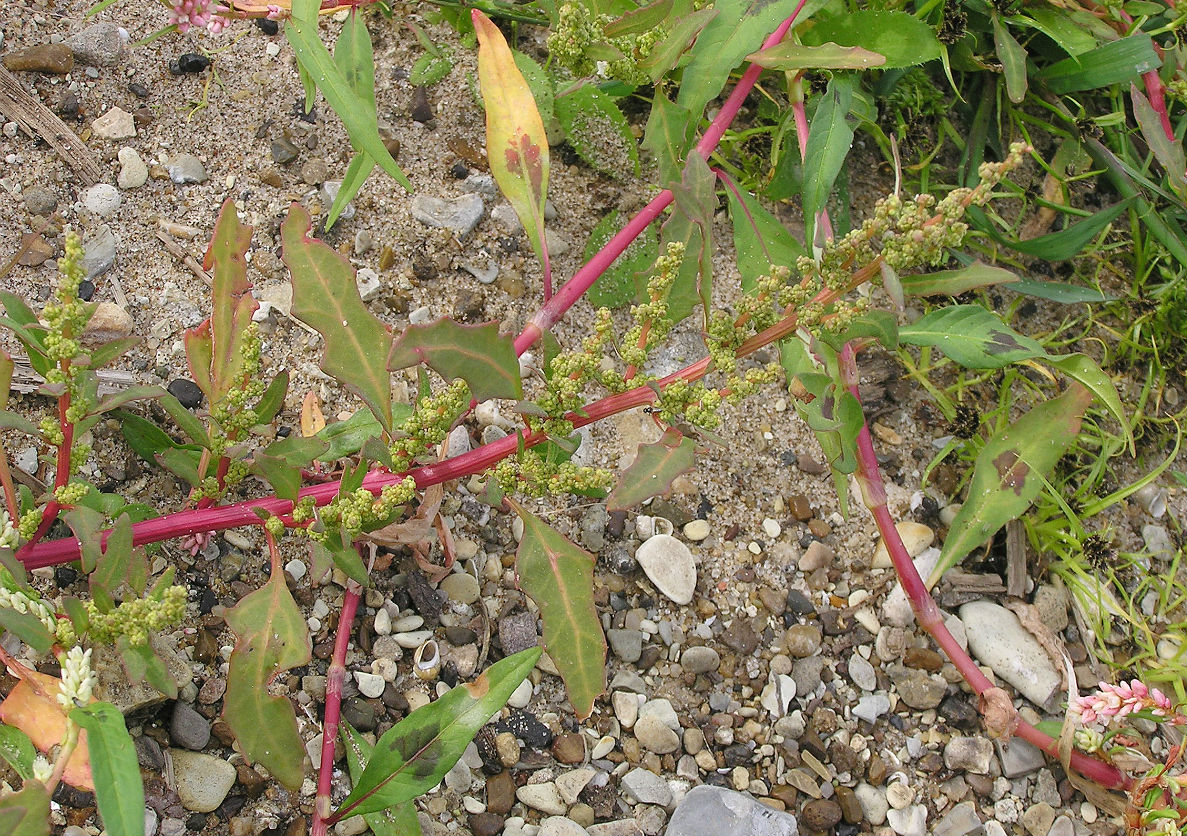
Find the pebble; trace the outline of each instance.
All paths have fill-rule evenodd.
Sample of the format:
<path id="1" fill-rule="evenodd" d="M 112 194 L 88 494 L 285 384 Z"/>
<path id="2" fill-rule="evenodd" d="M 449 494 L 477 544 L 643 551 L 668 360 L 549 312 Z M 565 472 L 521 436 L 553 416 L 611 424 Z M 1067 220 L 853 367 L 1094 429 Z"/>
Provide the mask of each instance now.
<path id="1" fill-rule="evenodd" d="M 791 700 L 796 696 L 796 684 L 794 679 L 787 675 L 780 675 L 774 673 L 770 674 L 770 680 L 763 690 L 760 697 L 760 704 L 774 717 L 780 717 L 786 714 Z"/>
<path id="2" fill-rule="evenodd" d="M 206 754 L 178 749 L 171 752 L 177 794 L 186 810 L 201 813 L 210 813 L 220 806 L 235 783 L 237 775 L 235 767 L 223 759 Z"/>
<path id="3" fill-rule="evenodd" d="M 538 836 L 588 836 L 588 831 L 573 820 L 564 816 L 551 816 L 542 820 L 539 825 Z"/>
<path id="4" fill-rule="evenodd" d="M 183 153 L 170 158 L 164 165 L 172 182 L 176 184 L 195 184 L 205 182 L 208 176 L 204 166 L 198 158 L 191 154 Z"/>
<path id="5" fill-rule="evenodd" d="M 890 700 L 885 694 L 871 694 L 863 695 L 851 709 L 853 715 L 873 725 L 878 718 L 890 711 Z"/>
<path id="6" fill-rule="evenodd" d="M 851 680 L 861 689 L 868 692 L 873 691 L 877 686 L 877 677 L 876 672 L 872 664 L 858 653 L 854 653 L 850 658 L 848 665 L 848 672 Z"/>
<path id="7" fill-rule="evenodd" d="M 684 670 L 696 674 L 708 673 L 717 670 L 721 663 L 720 654 L 712 648 L 703 646 L 694 646 L 686 649 L 680 657 L 680 663 Z"/>
<path id="8" fill-rule="evenodd" d="M 533 690 L 531 679 L 525 679 L 512 693 L 508 699 L 507 704 L 512 707 L 521 709 L 526 708 L 530 702 Z"/>
<path id="9" fill-rule="evenodd" d="M 966 836 L 982 829 L 983 823 L 977 813 L 975 803 L 970 800 L 955 805 L 937 822 L 932 832 L 932 836 Z"/>
<path id="10" fill-rule="evenodd" d="M 929 526 L 908 520 L 897 522 L 895 527 L 899 534 L 909 555 L 913 558 L 919 555 L 933 542 L 935 535 L 933 530 Z M 880 539 L 873 556 L 871 563 L 871 568 L 891 568 L 892 564 L 889 554 L 884 542 Z"/>
<path id="11" fill-rule="evenodd" d="M 945 746 L 943 755 L 945 767 L 952 770 L 962 770 L 979 774 L 988 774 L 993 756 L 993 746 L 990 740 L 984 737 L 975 737 L 955 736 Z"/>
<path id="12" fill-rule="evenodd" d="M 480 598 L 481 590 L 477 579 L 472 575 L 466 572 L 454 572 L 441 581 L 440 589 L 446 593 L 450 601 L 460 604 L 472 604 Z"/>
<path id="13" fill-rule="evenodd" d="M 1012 611 L 988 601 L 975 601 L 963 605 L 958 612 L 965 627 L 971 655 L 992 669 L 998 677 L 1014 686 L 1021 694 L 1044 710 L 1051 709 L 1061 693 L 1061 676 L 1036 638 L 1021 625 L 1016 615 Z"/>
<path id="14" fill-rule="evenodd" d="M 642 653 L 643 633 L 637 630 L 611 629 L 606 632 L 606 637 L 612 651 L 616 657 L 625 662 L 632 664 L 639 661 Z"/>
<path id="15" fill-rule="evenodd" d="M 58 203 L 57 197 L 53 190 L 47 187 L 39 185 L 34 185 L 24 190 L 22 195 L 26 210 L 33 215 L 44 216 L 51 214 L 56 210 Z"/>
<path id="16" fill-rule="evenodd" d="M 469 236 L 481 221 L 485 208 L 481 197 L 476 194 L 467 194 L 453 200 L 447 200 L 417 193 L 411 201 L 411 211 L 414 218 L 427 226 L 449 229 L 463 239 Z"/>
<path id="17" fill-rule="evenodd" d="M 194 751 L 201 751 L 209 741 L 211 733 L 211 723 L 190 705 L 179 700 L 175 703 L 170 722 L 170 736 L 173 743 Z"/>
<path id="18" fill-rule="evenodd" d="M 818 655 L 797 660 L 792 667 L 791 676 L 795 680 L 798 694 L 805 695 L 814 693 L 821 683 L 822 670 L 828 664 L 823 656 Z"/>
<path id="19" fill-rule="evenodd" d="M 901 699 L 908 707 L 924 710 L 938 706 L 947 692 L 948 683 L 939 675 L 930 675 L 921 669 L 907 668 L 900 665 L 892 665 L 887 670 Z"/>
<path id="20" fill-rule="evenodd" d="M 675 603 L 681 605 L 690 604 L 695 590 L 697 577 L 695 561 L 687 546 L 671 535 L 659 534 L 650 538 L 636 550 L 635 556 L 645 573 L 660 593 Z"/>
<path id="21" fill-rule="evenodd" d="M 366 267 L 361 267 L 356 274 L 356 285 L 360 296 L 363 302 L 368 302 L 373 300 L 379 296 L 382 291 L 382 283 L 380 277 L 373 269 Z"/>
<path id="22" fill-rule="evenodd" d="M 36 45 L 3 55 L 3 65 L 9 70 L 16 72 L 24 71 L 39 72 L 63 75 L 70 72 L 74 65 L 74 56 L 66 44 L 50 44 Z"/>
<path id="23" fill-rule="evenodd" d="M 815 799 L 805 804 L 801 811 L 801 820 L 810 831 L 830 831 L 841 821 L 842 815 L 840 805 L 832 799 Z"/>
<path id="24" fill-rule="evenodd" d="M 134 116 L 116 105 L 92 122 L 92 131 L 101 138 L 113 141 L 118 141 L 136 137 L 136 131 Z"/>
<path id="25" fill-rule="evenodd" d="M 646 750 L 661 755 L 670 754 L 678 750 L 681 744 L 680 736 L 655 715 L 649 715 L 640 717 L 634 725 L 633 732 L 639 743 Z"/>
<path id="26" fill-rule="evenodd" d="M 286 165 L 294 161 L 299 156 L 300 150 L 291 142 L 286 138 L 282 137 L 272 141 L 270 148 L 270 153 L 274 161 L 282 165 Z"/>
<path id="27" fill-rule="evenodd" d="M 380 675 L 362 671 L 356 671 L 354 674 L 360 693 L 367 697 L 373 698 L 377 698 L 382 695 L 387 683 Z"/>
<path id="28" fill-rule="evenodd" d="M 114 214 L 119 208 L 122 202 L 122 198 L 117 188 L 107 183 L 99 183 L 85 190 L 82 194 L 82 203 L 88 211 L 100 217 L 108 217 Z"/>
<path id="29" fill-rule="evenodd" d="M 884 793 L 867 782 L 862 782 L 857 785 L 854 792 L 863 811 L 865 820 L 875 826 L 880 826 L 886 821 L 889 805 Z"/>
<path id="30" fill-rule="evenodd" d="M 304 183 L 308 185 L 320 185 L 329 177 L 329 169 L 327 163 L 322 158 L 312 158 L 304 163 L 300 170 L 300 175 Z"/>
<path id="31" fill-rule="evenodd" d="M 118 159 L 121 164 L 121 168 L 117 178 L 117 184 L 120 189 L 135 189 L 145 185 L 149 175 L 147 166 L 137 151 L 130 147 L 123 147 L 118 153 Z"/>
<path id="32" fill-rule="evenodd" d="M 568 809 L 560 795 L 554 782 L 550 781 L 536 784 L 526 784 L 515 791 L 516 798 L 525 805 L 548 815 L 564 815 Z"/>
<path id="33" fill-rule="evenodd" d="M 192 381 L 184 378 L 179 378 L 170 382 L 167 389 L 184 407 L 191 410 L 200 406 L 204 398 L 204 394 L 199 386 Z"/>
<path id="34" fill-rule="evenodd" d="M 699 542 L 707 538 L 711 531 L 709 523 L 705 520 L 701 519 L 695 519 L 685 524 L 682 530 L 686 539 L 695 542 Z"/>
<path id="35" fill-rule="evenodd" d="M 617 690 L 612 693 L 611 701 L 615 716 L 622 728 L 629 729 L 633 728 L 639 716 L 639 702 L 635 695 L 626 691 Z"/>
<path id="36" fill-rule="evenodd" d="M 71 50 L 76 61 L 87 65 L 104 67 L 113 66 L 122 61 L 126 53 L 127 33 L 115 24 L 107 22 L 102 22 L 91 25 L 67 39 L 65 43 Z"/>
<path id="37" fill-rule="evenodd" d="M 801 658 L 814 655 L 821 648 L 822 634 L 820 629 L 814 625 L 800 624 L 789 628 L 785 634 L 784 643 L 785 647 L 794 657 Z"/>
<path id="38" fill-rule="evenodd" d="M 898 836 L 927 836 L 926 824 L 927 818 L 927 808 L 922 805 L 911 805 L 902 809 L 890 809 L 887 814 L 887 822 Z"/>
<path id="39" fill-rule="evenodd" d="M 651 771 L 641 767 L 636 767 L 624 775 L 620 782 L 620 787 L 628 799 L 636 803 L 651 804 L 666 807 L 672 802 L 672 794 L 671 789 L 665 780 Z"/>
<path id="40" fill-rule="evenodd" d="M 1044 766 L 1046 762 L 1043 752 L 1028 742 L 1015 736 L 1006 744 L 997 741 L 999 759 L 1003 776 L 1008 779 L 1013 779 L 1033 772 Z"/>
<path id="41" fill-rule="evenodd" d="M 580 793 L 589 783 L 597 773 L 593 768 L 585 767 L 571 770 L 557 777 L 555 783 L 559 794 L 566 803 L 571 805 L 577 803 Z"/>
<path id="42" fill-rule="evenodd" d="M 185 74 L 190 73 L 194 74 L 202 72 L 211 65 L 211 60 L 204 55 L 197 53 L 184 53 L 174 61 L 170 62 L 169 69 L 175 75 Z"/>
<path id="43" fill-rule="evenodd" d="M 761 526 L 765 535 L 769 538 L 774 539 L 778 538 L 782 532 L 782 528 L 778 521 L 768 517 L 763 519 Z"/>
<path id="44" fill-rule="evenodd" d="M 668 824 L 664 836 L 795 836 L 799 833 L 798 822 L 794 815 L 776 810 L 759 802 L 749 795 L 721 787 L 704 785 L 693 788 L 681 799 Z"/>
<path id="45" fill-rule="evenodd" d="M 134 324 L 131 316 L 122 307 L 110 302 L 99 302 L 85 328 L 82 337 L 82 342 L 86 345 L 94 345 L 129 336 L 132 334 Z"/>
<path id="46" fill-rule="evenodd" d="M 1030 836 L 1048 836 L 1056 816 L 1056 812 L 1048 803 L 1040 802 L 1029 807 L 1021 816 L 1021 823 Z"/>
<path id="47" fill-rule="evenodd" d="M 805 573 L 809 573 L 831 566 L 835 558 L 835 551 L 820 541 L 813 541 L 807 548 L 798 563 L 798 568 Z"/>

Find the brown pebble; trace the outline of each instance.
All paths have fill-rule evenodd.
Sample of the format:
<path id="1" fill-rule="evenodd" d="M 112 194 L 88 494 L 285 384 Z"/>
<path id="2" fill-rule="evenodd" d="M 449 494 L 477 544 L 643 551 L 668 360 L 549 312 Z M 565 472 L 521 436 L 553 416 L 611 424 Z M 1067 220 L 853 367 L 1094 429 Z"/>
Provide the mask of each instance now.
<path id="1" fill-rule="evenodd" d="M 469 815 L 469 826 L 473 836 L 495 836 L 502 831 L 504 824 L 504 816 L 487 811 L 487 812 Z"/>
<path id="2" fill-rule="evenodd" d="M 44 44 L 30 47 L 7 54 L 3 58 L 4 67 L 12 71 L 26 71 L 59 74 L 69 73 L 74 65 L 74 57 L 70 48 L 63 43 L 57 44 Z"/>
<path id="3" fill-rule="evenodd" d="M 838 785 L 835 789 L 835 797 L 840 807 L 843 820 L 850 824 L 861 824 L 864 816 L 863 809 L 852 788 Z"/>
<path id="4" fill-rule="evenodd" d="M 807 802 L 801 811 L 801 821 L 810 832 L 828 832 L 840 822 L 842 817 L 842 811 L 840 805 L 831 799 L 818 799 Z"/>
<path id="5" fill-rule="evenodd" d="M 384 245 L 380 252 L 377 266 L 380 271 L 384 271 L 391 268 L 395 261 L 395 250 L 389 245 Z"/>
<path id="6" fill-rule="evenodd" d="M 818 538 L 823 538 L 828 536 L 832 531 L 831 526 L 823 520 L 817 518 L 813 518 L 808 523 L 808 528 L 812 535 Z"/>
<path id="7" fill-rule="evenodd" d="M 740 530 L 740 526 L 737 522 L 733 522 L 728 526 L 723 534 L 723 539 L 726 541 L 731 541 L 736 538 Z"/>
<path id="8" fill-rule="evenodd" d="M 54 249 L 42 236 L 34 233 L 25 233 L 22 237 L 18 263 L 23 266 L 40 266 L 53 255 Z"/>
<path id="9" fill-rule="evenodd" d="M 794 518 L 799 521 L 804 522 L 812 519 L 814 515 L 808 498 L 804 495 L 800 494 L 796 494 L 789 498 L 787 504 Z"/>
<path id="10" fill-rule="evenodd" d="M 266 185 L 276 188 L 280 188 L 283 184 L 283 180 L 278 170 L 270 166 L 260 174 L 260 181 Z"/>
<path id="11" fill-rule="evenodd" d="M 875 786 L 880 786 L 884 783 L 887 773 L 887 767 L 881 756 L 876 755 L 872 755 L 867 765 L 867 778 L 870 783 Z"/>
<path id="12" fill-rule="evenodd" d="M 426 88 L 422 86 L 416 86 L 413 90 L 410 114 L 413 120 L 420 123 L 428 123 L 434 116 L 434 110 L 429 100 Z"/>
<path id="13" fill-rule="evenodd" d="M 488 812 L 504 815 L 509 811 L 515 802 L 516 784 L 509 771 L 503 771 L 490 776 L 486 780 L 487 808 Z"/>
<path id="14" fill-rule="evenodd" d="M 784 804 L 786 809 L 794 809 L 799 795 L 799 791 L 795 787 L 788 784 L 780 784 L 770 790 L 770 795 Z"/>
<path id="15" fill-rule="evenodd" d="M 798 455 L 797 462 L 798 468 L 803 472 L 810 475 L 818 475 L 825 472 L 825 466 L 808 453 Z"/>
<path id="16" fill-rule="evenodd" d="M 911 647 L 906 650 L 903 661 L 905 666 L 934 672 L 938 672 L 943 666 L 943 657 L 937 652 L 928 648 Z"/>
<path id="17" fill-rule="evenodd" d="M 554 739 L 551 749 L 553 755 L 559 763 L 570 764 L 583 763 L 585 755 L 584 737 L 578 733 L 566 733 L 558 736 Z"/>
<path id="18" fill-rule="evenodd" d="M 258 797 L 266 787 L 266 783 L 263 777 L 253 768 L 247 764 L 241 762 L 236 765 L 237 780 L 244 788 L 247 795 L 252 798 Z"/>

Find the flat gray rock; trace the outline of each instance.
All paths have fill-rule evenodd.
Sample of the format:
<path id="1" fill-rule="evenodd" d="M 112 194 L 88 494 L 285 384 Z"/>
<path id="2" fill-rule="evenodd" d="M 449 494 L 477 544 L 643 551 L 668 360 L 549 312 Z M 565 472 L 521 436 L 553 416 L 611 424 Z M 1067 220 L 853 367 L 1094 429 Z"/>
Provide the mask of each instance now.
<path id="1" fill-rule="evenodd" d="M 788 813 L 775 810 L 762 804 L 749 795 L 719 787 L 698 786 L 686 794 L 671 817 L 665 836 L 799 836 L 797 817 Z"/>
<path id="2" fill-rule="evenodd" d="M 671 803 L 672 799 L 671 789 L 663 778 L 642 767 L 636 767 L 624 775 L 620 783 L 621 788 L 628 798 L 632 799 L 641 804 L 653 804 L 658 806 L 665 807 Z"/>
<path id="3" fill-rule="evenodd" d="M 959 615 L 965 627 L 971 656 L 991 668 L 997 676 L 1014 686 L 1021 694 L 1044 710 L 1052 708 L 1061 693 L 1061 675 L 1054 667 L 1049 656 L 1033 635 L 1022 626 L 1013 612 L 992 602 L 982 600 L 968 603 L 960 608 Z"/>
<path id="4" fill-rule="evenodd" d="M 83 64 L 106 67 L 118 64 L 126 54 L 125 46 L 126 36 L 114 23 L 102 22 L 89 26 L 66 40 L 66 44 L 71 50 L 76 61 Z"/>
<path id="5" fill-rule="evenodd" d="M 467 194 L 453 200 L 446 200 L 426 195 L 419 194 L 413 197 L 411 204 L 411 212 L 414 218 L 427 226 L 449 229 L 463 239 L 470 235 L 481 220 L 485 209 L 482 199 L 478 194 Z"/>

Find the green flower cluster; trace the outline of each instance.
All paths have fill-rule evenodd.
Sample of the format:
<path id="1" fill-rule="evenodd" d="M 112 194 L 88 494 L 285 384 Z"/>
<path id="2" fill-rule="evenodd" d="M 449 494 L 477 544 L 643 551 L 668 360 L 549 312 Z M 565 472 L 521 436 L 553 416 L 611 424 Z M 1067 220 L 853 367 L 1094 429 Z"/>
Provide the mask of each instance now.
<path id="1" fill-rule="evenodd" d="M 446 438 L 456 419 L 468 406 L 471 397 L 468 385 L 459 377 L 438 394 L 418 398 L 413 413 L 398 429 L 399 437 L 389 446 L 395 471 L 403 471 L 412 466 L 417 458 Z"/>
<path id="2" fill-rule="evenodd" d="M 7 568 L 0 567 L 0 607 L 8 608 L 20 613 L 30 613 L 37 617 L 51 634 L 56 630 L 57 619 L 54 610 L 41 599 L 35 590 L 22 587 Z"/>
<path id="3" fill-rule="evenodd" d="M 173 584 L 166 584 L 159 587 L 149 597 L 126 600 L 108 612 L 101 611 L 93 600 L 84 601 L 84 606 L 87 620 L 86 635 L 90 641 L 100 644 L 114 644 L 119 637 L 126 637 L 134 646 L 147 644 L 150 634 L 164 630 L 179 624 L 185 616 L 187 593 L 186 587 Z M 78 638 L 75 625 L 65 619 L 57 621 L 56 638 L 59 644 L 70 646 L 77 644 Z"/>
<path id="4" fill-rule="evenodd" d="M 562 67 L 579 77 L 597 76 L 621 81 L 634 86 L 641 86 L 650 83 L 649 75 L 641 66 L 655 47 L 667 37 L 669 31 L 662 25 L 642 33 L 608 38 L 604 31 L 605 25 L 615 19 L 609 15 L 596 15 L 581 2 L 570 2 L 559 6 L 557 20 L 548 37 L 547 44 L 550 55 Z"/>
<path id="5" fill-rule="evenodd" d="M 490 472 L 504 493 L 510 494 L 518 492 L 535 497 L 542 497 L 547 495 L 578 494 L 588 495 L 608 489 L 613 482 L 614 476 L 609 470 L 577 465 L 570 461 L 556 462 L 550 461 L 533 450 L 524 450 L 520 455 L 502 460 Z"/>
<path id="6" fill-rule="evenodd" d="M 400 507 L 406 505 L 414 499 L 416 492 L 415 480 L 409 476 L 400 482 L 384 486 L 378 498 L 365 488 L 359 488 L 352 492 L 338 495 L 320 510 L 320 524 L 303 530 L 315 541 L 323 541 L 333 532 L 341 532 L 344 543 L 352 541 L 365 531 L 369 531 L 386 524 Z"/>

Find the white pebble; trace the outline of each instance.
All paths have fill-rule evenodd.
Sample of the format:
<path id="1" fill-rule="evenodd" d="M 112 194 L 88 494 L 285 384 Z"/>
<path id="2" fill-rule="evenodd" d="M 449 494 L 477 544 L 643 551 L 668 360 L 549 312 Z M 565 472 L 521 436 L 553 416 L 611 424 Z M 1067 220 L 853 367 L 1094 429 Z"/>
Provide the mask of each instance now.
<path id="1" fill-rule="evenodd" d="M 376 674 L 360 671 L 356 671 L 354 675 L 360 692 L 365 696 L 371 698 L 376 698 L 381 696 L 385 688 L 386 683 L 383 677 Z"/>
<path id="2" fill-rule="evenodd" d="M 299 581 L 304 577 L 307 572 L 307 567 L 303 560 L 294 558 L 286 564 L 285 569 L 295 581 Z"/>
<path id="3" fill-rule="evenodd" d="M 769 517 L 762 520 L 762 527 L 764 532 L 768 537 L 773 539 L 779 537 L 782 531 L 780 524 L 775 520 Z"/>
<path id="4" fill-rule="evenodd" d="M 380 608 L 376 613 L 374 621 L 374 632 L 379 636 L 390 635 L 392 631 L 392 620 L 390 615 L 385 608 Z"/>

